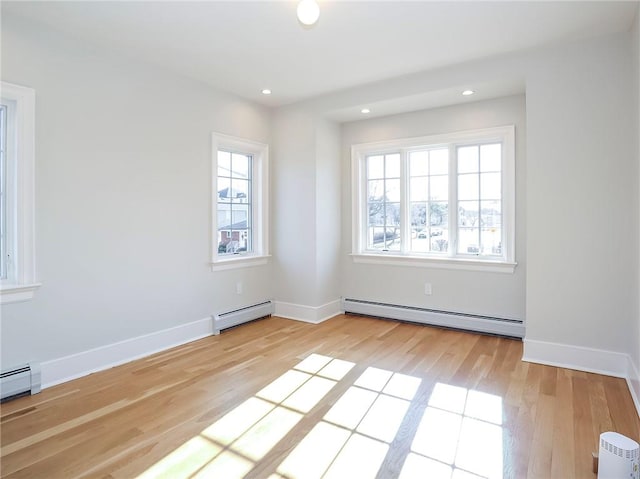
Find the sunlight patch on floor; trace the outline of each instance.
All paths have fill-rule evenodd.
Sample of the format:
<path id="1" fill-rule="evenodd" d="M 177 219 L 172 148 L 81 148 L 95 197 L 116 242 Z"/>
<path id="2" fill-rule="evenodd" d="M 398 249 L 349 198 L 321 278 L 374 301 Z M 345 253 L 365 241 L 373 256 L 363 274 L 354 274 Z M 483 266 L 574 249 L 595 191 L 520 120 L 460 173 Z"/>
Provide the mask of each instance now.
<path id="1" fill-rule="evenodd" d="M 155 464 L 138 477 L 140 479 L 173 479 L 188 478 L 195 472 L 210 461 L 222 451 L 222 447 L 212 443 L 204 438 L 197 436 L 188 441 Z"/>
<path id="2" fill-rule="evenodd" d="M 231 446 L 234 450 L 241 453 L 246 457 L 256 462 L 261 459 L 302 419 L 303 415 L 282 407 L 277 407 L 245 433 L 235 442 Z"/>
<path id="3" fill-rule="evenodd" d="M 407 457 L 400 478 L 413 477 L 418 455 L 423 458 L 440 462 L 444 467 L 440 467 L 437 477 L 449 479 L 503 479 L 503 412 L 502 397 L 474 390 L 438 383 L 434 388 L 415 435 L 411 447 L 412 453 Z M 419 462 L 427 464 L 424 460 Z"/>
<path id="4" fill-rule="evenodd" d="M 346 442 L 351 433 L 347 430 L 321 421 L 314 427 L 278 467 L 277 472 L 290 478 L 303 479 L 320 479 L 329 466 Z"/>
<path id="5" fill-rule="evenodd" d="M 317 373 L 330 362 L 333 358 L 314 353 L 305 358 L 302 362 L 293 367 L 297 370 L 306 372 L 311 374 L 315 374 Z"/>
<path id="6" fill-rule="evenodd" d="M 426 403 L 415 399 L 422 383 L 421 378 L 369 366 L 335 402 L 320 421 L 314 424 L 300 423 L 340 381 L 344 381 L 355 363 L 313 353 L 272 382 L 141 474 L 138 479 L 164 478 L 215 477 L 226 479 L 240 479 L 251 473 L 261 460 L 299 425 L 309 430 L 274 471 L 264 471 L 270 479 L 375 479 L 400 429 L 407 430 L 408 418 L 420 418 L 409 452 L 401 454 L 402 466 L 399 479 L 425 478 L 436 479 L 503 479 L 503 404 L 500 396 L 441 383 L 435 384 Z"/>
<path id="7" fill-rule="evenodd" d="M 254 397 L 252 397 L 228 413 L 212 425 L 202 431 L 201 435 L 207 438 L 215 441 L 225 446 L 229 445 L 257 422 L 273 410 L 275 406 L 271 403 Z"/>
<path id="8" fill-rule="evenodd" d="M 307 413 L 335 386 L 336 382 L 325 378 L 315 376 L 312 377 L 288 397 L 282 404 L 287 407 L 303 413 Z"/>
<path id="9" fill-rule="evenodd" d="M 375 478 L 389 448 L 388 444 L 357 434 L 353 434 L 338 455 L 331 466 L 323 477 L 323 479 L 343 479 L 347 478 L 370 479 Z"/>
<path id="10" fill-rule="evenodd" d="M 411 402 L 380 394 L 356 429 L 360 433 L 364 434 L 388 443 L 392 442 L 408 409 Z"/>
<path id="11" fill-rule="evenodd" d="M 333 359 L 332 361 L 320 370 L 317 374 L 324 377 L 338 381 L 342 380 L 346 374 L 356 365 L 353 362 L 336 359 Z"/>
<path id="12" fill-rule="evenodd" d="M 260 391 L 255 395 L 258 397 L 275 403 L 279 403 L 285 399 L 303 384 L 313 376 L 313 375 L 294 370 L 289 370 Z"/>
<path id="13" fill-rule="evenodd" d="M 225 451 L 208 464 L 196 474 L 192 476 L 195 479 L 223 478 L 228 479 L 242 478 L 255 466 L 252 462 L 231 451 Z"/>
<path id="14" fill-rule="evenodd" d="M 410 453 L 407 457 L 400 475 L 398 479 L 423 479 L 427 478 L 432 479 L 451 479 L 453 470 L 451 466 L 435 460 L 414 453 Z"/>
<path id="15" fill-rule="evenodd" d="M 367 412 L 379 394 L 375 392 L 352 386 L 344 393 L 326 414 L 323 419 L 343 427 L 350 429 L 355 429 Z"/>
<path id="16" fill-rule="evenodd" d="M 368 367 L 362 375 L 355 381 L 354 385 L 375 391 L 381 391 L 386 385 L 393 373 L 394 372 L 372 367 Z"/>

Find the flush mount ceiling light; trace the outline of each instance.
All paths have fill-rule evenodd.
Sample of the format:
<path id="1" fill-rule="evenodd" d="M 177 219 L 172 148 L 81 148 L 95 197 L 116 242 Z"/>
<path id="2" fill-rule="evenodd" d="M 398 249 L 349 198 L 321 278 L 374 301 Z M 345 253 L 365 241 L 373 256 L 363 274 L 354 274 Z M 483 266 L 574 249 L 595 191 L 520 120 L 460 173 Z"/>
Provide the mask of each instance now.
<path id="1" fill-rule="evenodd" d="M 462 95 L 467 96 L 473 95 L 476 92 L 472 90 L 464 90 L 462 93 Z"/>
<path id="2" fill-rule="evenodd" d="M 370 113 L 370 109 L 366 108 L 363 108 L 361 111 L 361 113 L 366 114 Z"/>
<path id="3" fill-rule="evenodd" d="M 303 25 L 310 26 L 316 23 L 320 15 L 320 11 L 318 3 L 314 0 L 301 0 L 298 5 L 297 10 L 297 15 L 298 19 Z"/>
<path id="4" fill-rule="evenodd" d="M 270 95 L 272 93 L 270 89 L 264 89 L 260 92 L 262 92 L 262 94 L 266 95 Z"/>

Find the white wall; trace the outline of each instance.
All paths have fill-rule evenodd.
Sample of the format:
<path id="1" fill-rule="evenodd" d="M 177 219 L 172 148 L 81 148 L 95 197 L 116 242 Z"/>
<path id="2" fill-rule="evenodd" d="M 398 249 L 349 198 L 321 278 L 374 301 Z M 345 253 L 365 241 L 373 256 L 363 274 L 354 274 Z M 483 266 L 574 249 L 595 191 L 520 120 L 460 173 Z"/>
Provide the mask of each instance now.
<path id="1" fill-rule="evenodd" d="M 339 290 L 340 200 L 340 158 L 339 127 L 334 123 L 303 109 L 284 107 L 274 113 L 274 141 L 275 145 L 273 167 L 274 241 L 276 300 L 301 306 L 315 308 L 339 299 Z"/>
<path id="2" fill-rule="evenodd" d="M 632 54 L 633 76 L 633 91 L 635 95 L 635 103 L 636 107 L 634 123 L 634 128 L 636 148 L 636 164 L 640 167 L 640 4 L 639 2 L 632 31 Z M 636 405 L 640 414 L 640 281 L 638 281 L 638 287 L 636 290 L 636 300 L 635 321 L 633 322 L 629 336 L 630 346 L 630 354 L 632 361 L 631 369 L 630 373 L 632 385 L 637 400 Z M 636 204 L 640 203 L 640 176 L 636 176 Z M 640 247 L 640 230 L 636 230 L 637 239 L 639 243 L 637 247 Z M 637 273 L 640 278 L 640 263 L 638 263 Z M 640 229 L 640 218 L 637 217 L 638 221 L 638 226 Z"/>
<path id="3" fill-rule="evenodd" d="M 623 34 L 540 51 L 531 56 L 527 77 L 527 245 L 528 258 L 527 281 L 527 340 L 550 342 L 624 353 L 629 353 L 629 330 L 635 320 L 638 287 L 637 264 L 637 164 L 633 118 L 634 105 L 630 100 L 631 87 L 630 34 Z"/>
<path id="4" fill-rule="evenodd" d="M 279 301 L 315 307 L 316 263 L 315 259 L 316 243 L 316 204 L 315 200 L 316 186 L 315 159 L 316 151 L 314 119 L 304 112 L 285 108 L 274 113 L 274 143 L 272 167 L 273 176 L 272 187 L 273 224 L 272 247 L 274 253 L 275 297 Z"/>
<path id="5" fill-rule="evenodd" d="M 44 361 L 197 320 L 215 313 L 273 297 L 270 266 L 214 273 L 209 270 L 210 250 L 210 133 L 215 131 L 270 143 L 270 111 L 195 82 L 138 63 L 107 56 L 85 44 L 4 14 L 2 18 L 2 80 L 36 89 L 36 232 L 39 279 L 44 283 L 32 301 L 2 306 L 2 368 L 30 361 Z M 236 281 L 244 282 L 244 294 L 236 295 Z"/>
<path id="6" fill-rule="evenodd" d="M 342 227 L 343 296 L 351 298 L 430 308 L 442 310 L 518 319 L 525 319 L 526 245 L 525 241 L 526 143 L 526 116 L 524 95 L 509 97 L 379 118 L 343 124 L 342 133 L 343 216 Z M 352 241 L 351 184 L 349 180 L 351 173 L 350 147 L 354 144 L 415 137 L 515 124 L 516 130 L 516 257 L 518 265 L 514 274 L 494 273 L 415 267 L 406 267 L 353 263 L 350 257 Z M 424 282 L 431 282 L 433 294 L 429 296 L 424 295 Z"/>
<path id="7" fill-rule="evenodd" d="M 316 124 L 317 141 L 316 146 L 316 229 L 317 233 L 316 250 L 317 278 L 318 286 L 316 304 L 319 306 L 339 299 L 341 294 L 340 266 L 343 259 L 340 254 L 341 248 L 341 213 L 342 209 L 341 198 L 342 177 L 341 146 L 340 142 L 341 136 L 340 125 L 325 119 L 317 119 Z"/>

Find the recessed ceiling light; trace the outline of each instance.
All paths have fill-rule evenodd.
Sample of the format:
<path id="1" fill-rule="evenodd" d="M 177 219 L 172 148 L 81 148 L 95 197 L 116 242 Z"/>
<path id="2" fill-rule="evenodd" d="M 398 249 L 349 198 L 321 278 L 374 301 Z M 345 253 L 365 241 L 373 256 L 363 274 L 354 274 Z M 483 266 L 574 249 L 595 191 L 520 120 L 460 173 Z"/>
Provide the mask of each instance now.
<path id="1" fill-rule="evenodd" d="M 476 92 L 472 90 L 464 90 L 462 93 L 462 95 L 467 96 L 472 95 Z"/>
<path id="2" fill-rule="evenodd" d="M 266 95 L 270 95 L 272 93 L 270 89 L 263 89 L 262 92 L 262 94 Z"/>
<path id="3" fill-rule="evenodd" d="M 366 108 L 363 108 L 361 111 L 361 113 L 366 114 L 370 113 L 370 109 Z"/>
<path id="4" fill-rule="evenodd" d="M 315 0 L 301 0 L 297 7 L 297 16 L 299 21 L 306 26 L 310 26 L 316 23 L 319 17 L 320 13 L 319 6 Z"/>

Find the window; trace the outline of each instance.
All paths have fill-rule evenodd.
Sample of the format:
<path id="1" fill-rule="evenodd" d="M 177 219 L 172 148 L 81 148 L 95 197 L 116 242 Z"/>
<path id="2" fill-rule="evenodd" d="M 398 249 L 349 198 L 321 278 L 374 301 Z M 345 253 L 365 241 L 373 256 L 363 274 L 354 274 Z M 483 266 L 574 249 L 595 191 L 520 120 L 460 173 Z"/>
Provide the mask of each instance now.
<path id="1" fill-rule="evenodd" d="M 0 100 L 0 299 L 2 303 L 29 300 L 39 285 L 35 280 L 34 210 L 34 155 L 35 93 L 33 89 L 7 83 L 1 81 Z"/>
<path id="2" fill-rule="evenodd" d="M 213 158 L 212 179 L 214 203 L 213 208 L 213 240 L 212 263 L 214 269 L 224 269 L 266 263 L 268 255 L 268 235 L 267 226 L 268 196 L 267 192 L 268 180 L 268 146 L 251 141 L 213 133 Z"/>
<path id="3" fill-rule="evenodd" d="M 352 146 L 353 175 L 353 255 L 355 261 L 487 270 L 512 272 L 515 266 L 514 173 L 514 127 L 510 126 L 435 136 Z"/>

